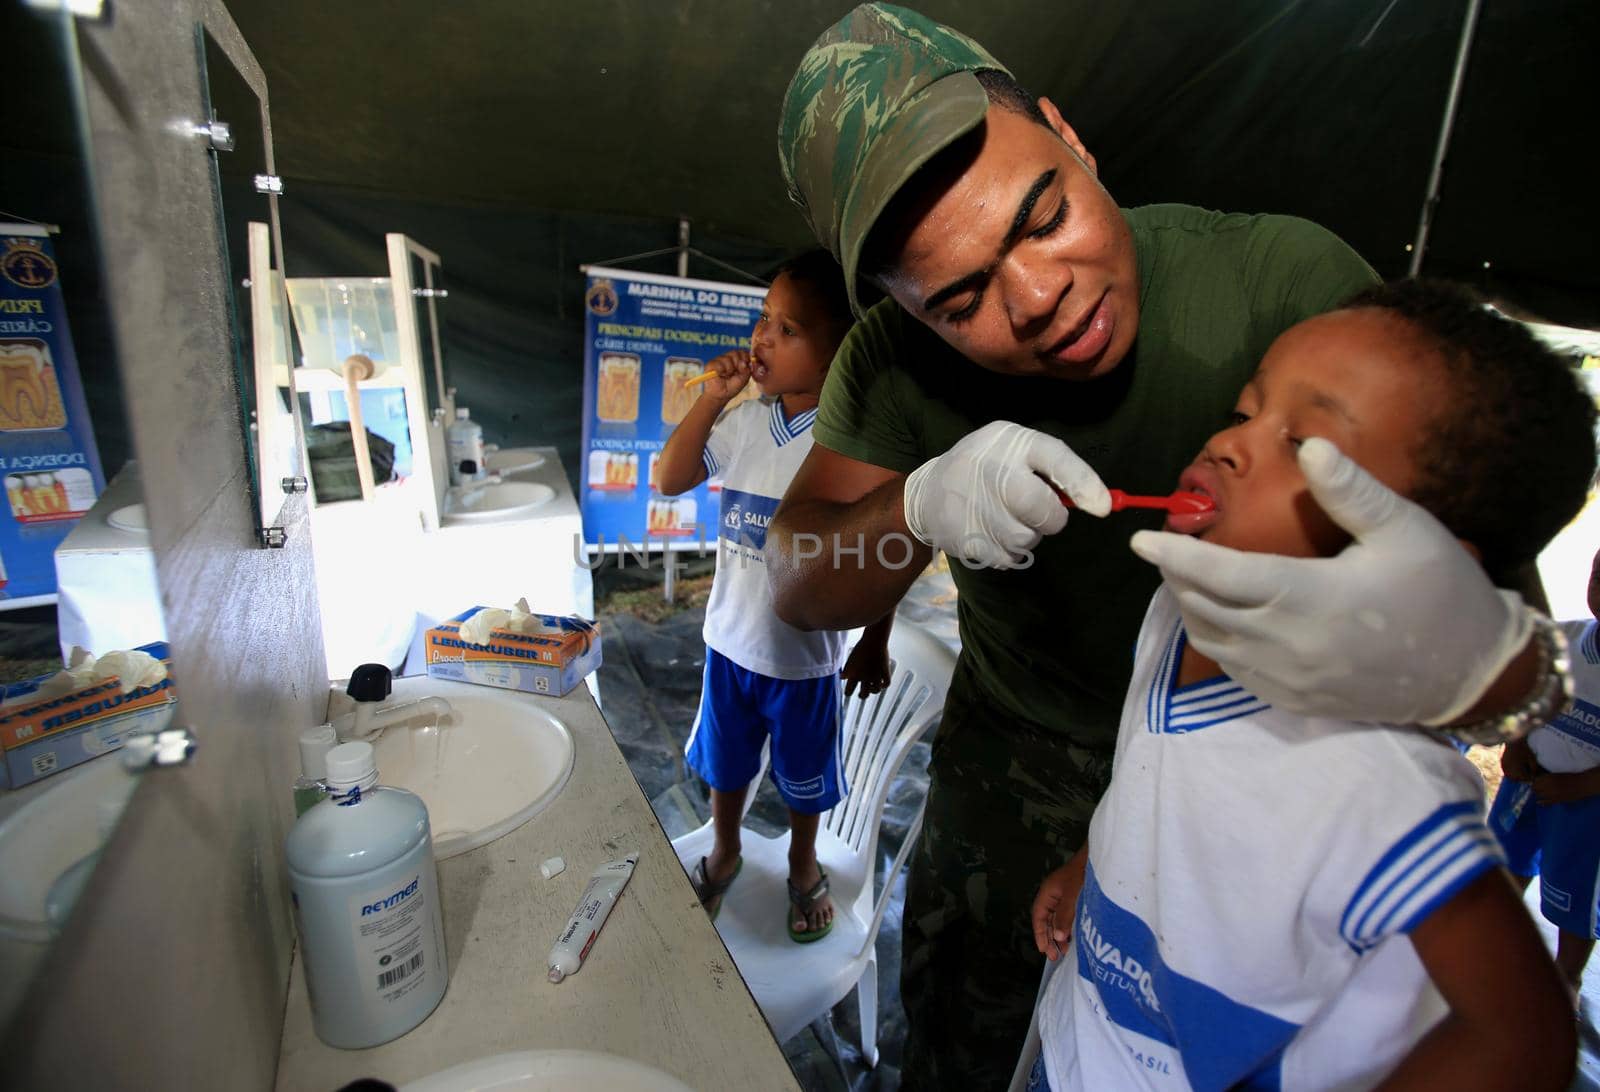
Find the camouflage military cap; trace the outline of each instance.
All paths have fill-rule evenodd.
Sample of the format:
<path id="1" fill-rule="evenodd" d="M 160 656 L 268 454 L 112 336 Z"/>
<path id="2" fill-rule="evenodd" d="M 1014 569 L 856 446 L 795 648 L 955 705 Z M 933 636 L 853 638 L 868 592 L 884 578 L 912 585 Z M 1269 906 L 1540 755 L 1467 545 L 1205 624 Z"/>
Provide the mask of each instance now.
<path id="1" fill-rule="evenodd" d="M 914 11 L 882 3 L 863 3 L 822 34 L 803 57 L 785 95 L 779 126 L 780 160 L 790 195 L 803 212 L 817 238 L 842 265 L 852 308 L 860 316 L 862 309 L 857 298 L 857 268 L 864 240 L 895 194 L 931 157 L 982 122 L 989 102 L 974 73 L 984 70 L 1008 71 L 975 41 Z"/>

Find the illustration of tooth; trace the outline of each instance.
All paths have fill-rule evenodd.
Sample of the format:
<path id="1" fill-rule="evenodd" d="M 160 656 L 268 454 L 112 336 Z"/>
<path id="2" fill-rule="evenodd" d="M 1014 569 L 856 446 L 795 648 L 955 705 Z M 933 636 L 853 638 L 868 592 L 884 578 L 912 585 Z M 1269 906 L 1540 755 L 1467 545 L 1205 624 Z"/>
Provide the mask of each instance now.
<path id="1" fill-rule="evenodd" d="M 38 342 L 0 343 L 0 429 L 58 428 L 65 424 L 64 409 L 60 403 L 53 369 L 46 360 L 44 347 Z"/>

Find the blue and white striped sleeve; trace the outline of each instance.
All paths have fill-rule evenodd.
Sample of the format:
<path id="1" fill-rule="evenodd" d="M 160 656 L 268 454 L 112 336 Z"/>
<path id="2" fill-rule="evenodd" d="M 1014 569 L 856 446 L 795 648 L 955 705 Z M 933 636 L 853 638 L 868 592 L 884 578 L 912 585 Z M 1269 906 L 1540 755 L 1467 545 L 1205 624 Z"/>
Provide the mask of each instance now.
<path id="1" fill-rule="evenodd" d="M 1388 936 L 1409 932 L 1479 875 L 1501 863 L 1500 850 L 1484 821 L 1481 804 L 1468 799 L 1445 803 L 1397 839 L 1362 878 L 1339 921 L 1340 936 L 1358 953 L 1368 950 Z"/>
<path id="2" fill-rule="evenodd" d="M 744 414 L 740 411 L 750 403 L 746 402 L 724 412 L 713 425 L 702 454 L 702 462 L 708 477 L 712 477 L 725 468 L 737 450 L 740 442 L 739 438 Z"/>

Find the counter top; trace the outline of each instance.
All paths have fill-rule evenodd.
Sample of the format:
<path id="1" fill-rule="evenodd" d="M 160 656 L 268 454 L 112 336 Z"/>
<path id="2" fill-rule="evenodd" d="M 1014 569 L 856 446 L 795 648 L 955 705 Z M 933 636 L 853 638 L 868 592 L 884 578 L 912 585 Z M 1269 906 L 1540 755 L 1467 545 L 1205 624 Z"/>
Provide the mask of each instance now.
<path id="1" fill-rule="evenodd" d="M 515 1050 L 578 1048 L 622 1055 L 666 1071 L 695 1089 L 799 1089 L 794 1076 L 685 875 L 588 690 L 580 686 L 562 699 L 525 697 L 564 720 L 574 736 L 576 755 L 571 779 L 555 802 L 531 821 L 495 842 L 440 863 L 438 874 L 451 979 L 445 999 L 426 1021 L 401 1038 L 367 1050 L 347 1051 L 325 1046 L 313 1033 L 303 967 L 297 950 L 293 961 L 277 1077 L 280 1090 L 329 1090 L 366 1075 L 399 1084 L 478 1057 Z M 558 985 L 546 981 L 547 954 L 596 866 L 634 851 L 640 854 L 636 869 L 579 972 Z M 539 864 L 553 855 L 565 858 L 566 870 L 549 882 L 540 877 Z"/>

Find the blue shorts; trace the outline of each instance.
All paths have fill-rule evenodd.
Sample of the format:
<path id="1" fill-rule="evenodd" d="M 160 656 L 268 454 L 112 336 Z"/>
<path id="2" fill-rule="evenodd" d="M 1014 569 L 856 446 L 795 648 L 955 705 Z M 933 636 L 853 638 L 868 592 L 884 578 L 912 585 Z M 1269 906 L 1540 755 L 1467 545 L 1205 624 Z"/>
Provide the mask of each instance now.
<path id="1" fill-rule="evenodd" d="M 1566 934 L 1597 938 L 1597 908 L 1600 897 L 1600 796 L 1565 803 L 1541 805 L 1533 797 L 1531 784 L 1503 779 L 1490 811 L 1489 823 L 1507 857 L 1507 869 L 1520 877 L 1540 876 L 1541 913 Z"/>
<path id="2" fill-rule="evenodd" d="M 845 794 L 839 749 L 839 676 L 798 680 L 775 679 L 744 669 L 708 646 L 700 708 L 686 748 L 687 764 L 715 790 L 731 793 L 745 788 L 760 770 L 762 745 L 771 736 L 771 777 L 790 810 L 804 814 L 817 814 L 831 809 Z"/>

